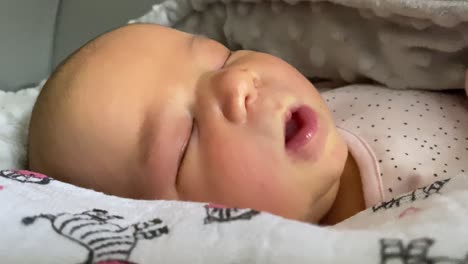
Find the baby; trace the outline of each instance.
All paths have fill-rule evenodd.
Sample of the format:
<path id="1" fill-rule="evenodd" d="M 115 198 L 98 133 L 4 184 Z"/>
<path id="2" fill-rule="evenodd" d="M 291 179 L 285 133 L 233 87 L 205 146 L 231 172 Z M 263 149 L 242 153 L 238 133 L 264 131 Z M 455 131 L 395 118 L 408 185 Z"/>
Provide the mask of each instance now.
<path id="1" fill-rule="evenodd" d="M 210 202 L 228 206 L 253 208 L 289 218 L 313 223 L 334 224 L 386 198 L 376 156 L 366 144 L 360 132 L 353 134 L 350 128 L 337 128 L 334 118 L 325 101 L 311 83 L 294 68 L 280 59 L 267 54 L 250 51 L 231 51 L 221 44 L 206 38 L 155 25 L 141 24 L 126 26 L 103 35 L 81 48 L 60 65 L 47 82 L 38 98 L 32 114 L 29 135 L 29 169 L 78 186 L 118 196 L 136 199 L 157 199 Z M 339 89 L 329 96 L 329 101 L 336 100 L 341 91 L 346 94 L 340 104 L 349 104 L 355 97 L 350 91 Z M 413 181 L 407 188 L 417 188 L 435 179 Z M 466 115 L 458 127 L 468 129 Z M 367 154 L 361 151 L 367 148 Z"/>

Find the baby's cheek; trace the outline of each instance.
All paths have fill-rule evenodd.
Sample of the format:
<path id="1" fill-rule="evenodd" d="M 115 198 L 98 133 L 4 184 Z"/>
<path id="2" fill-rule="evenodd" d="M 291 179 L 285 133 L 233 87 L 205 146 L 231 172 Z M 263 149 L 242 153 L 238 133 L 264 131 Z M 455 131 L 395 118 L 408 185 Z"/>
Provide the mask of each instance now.
<path id="1" fill-rule="evenodd" d="M 230 183 L 231 185 L 241 187 L 245 190 L 253 191 L 254 190 L 260 191 L 268 188 L 277 181 L 280 173 L 282 164 L 271 155 L 258 153 L 254 148 L 253 150 L 227 153 L 224 155 L 220 155 L 216 156 L 220 159 L 216 170 L 218 175 L 223 175 L 218 179 L 220 180 L 219 185 L 226 189 Z"/>
<path id="2" fill-rule="evenodd" d="M 221 193 L 217 193 L 217 197 L 222 198 L 225 204 L 232 206 L 251 208 L 276 214 L 288 217 L 294 217 L 297 211 L 297 207 L 300 203 L 297 198 L 297 190 L 294 183 L 295 175 L 292 175 L 292 171 L 288 170 L 285 161 L 279 160 L 272 155 L 251 151 L 247 154 L 242 155 L 242 159 L 235 160 L 231 160 L 229 166 L 221 167 L 217 169 L 224 172 L 218 174 L 216 187 L 216 191 L 223 190 Z"/>
<path id="3" fill-rule="evenodd" d="M 296 208 L 298 193 L 303 193 L 297 189 L 297 175 L 293 174 L 292 164 L 288 161 L 283 149 L 279 149 L 272 143 L 272 139 L 268 137 L 251 136 L 248 131 L 238 131 L 228 133 L 211 133 L 209 139 L 202 140 L 196 146 L 196 151 L 191 156 L 195 164 L 197 175 L 192 175 L 190 171 L 186 171 L 188 177 L 184 181 L 184 185 L 190 192 L 190 198 L 199 197 L 204 202 L 211 202 L 233 207 L 248 208 L 264 211 L 284 216 L 292 216 L 290 208 Z"/>

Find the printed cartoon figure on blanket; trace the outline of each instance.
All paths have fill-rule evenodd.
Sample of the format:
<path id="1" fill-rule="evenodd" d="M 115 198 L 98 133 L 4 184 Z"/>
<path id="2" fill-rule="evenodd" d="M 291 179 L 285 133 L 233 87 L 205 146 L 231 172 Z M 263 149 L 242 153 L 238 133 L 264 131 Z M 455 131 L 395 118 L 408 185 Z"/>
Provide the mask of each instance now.
<path id="1" fill-rule="evenodd" d="M 381 264 L 390 264 L 394 263 L 409 264 L 468 264 L 468 253 L 462 258 L 443 256 L 431 256 L 430 249 L 436 242 L 433 238 L 425 238 L 413 239 L 405 246 L 403 241 L 400 239 L 380 239 L 380 246 Z"/>
<path id="2" fill-rule="evenodd" d="M 254 216 L 259 214 L 259 212 L 251 209 L 247 209 L 231 208 L 220 205 L 214 204 L 209 204 L 204 206 L 206 211 L 206 215 L 204 223 L 207 224 L 214 222 L 220 222 L 218 223 L 226 222 L 230 222 L 238 220 L 250 220 Z"/>
<path id="3" fill-rule="evenodd" d="M 45 219 L 51 222 L 53 230 L 57 233 L 84 247 L 88 250 L 88 255 L 86 259 L 83 263 L 89 264 L 100 263 L 127 263 L 133 250 L 137 244 L 138 240 L 144 239 L 148 240 L 156 238 L 169 233 L 169 229 L 160 219 L 156 218 L 145 222 L 133 224 L 129 226 L 121 226 L 113 221 L 123 220 L 123 217 L 116 215 L 111 215 L 107 211 L 98 209 L 93 209 L 85 212 L 75 214 L 71 213 L 49 214 L 42 214 L 28 217 L 24 217 L 22 221 L 24 225 L 29 226 L 33 224 L 39 219 Z"/>
<path id="4" fill-rule="evenodd" d="M 52 179 L 42 174 L 25 170 L 4 170 L 0 171 L 0 176 L 6 178 L 14 180 L 23 183 L 31 183 L 45 185 L 49 183 Z"/>
<path id="5" fill-rule="evenodd" d="M 440 192 L 447 183 L 450 182 L 451 178 L 447 179 L 433 182 L 433 183 L 427 186 L 419 188 L 409 193 L 393 198 L 389 200 L 376 205 L 372 206 L 372 212 L 377 212 L 381 210 L 385 210 L 390 209 L 395 207 L 399 207 L 404 204 L 413 202 L 419 199 L 426 199 L 431 196 L 435 194 L 440 194 Z"/>
<path id="6" fill-rule="evenodd" d="M 468 101 L 462 90 L 452 93 L 391 89 L 383 87 L 362 85 L 341 87 L 320 93 L 304 75 L 284 60 L 269 54 L 246 50 L 232 50 L 215 40 L 156 25 L 134 24 L 104 34 L 81 48 L 56 69 L 43 88 L 32 111 L 29 134 L 29 165 L 31 170 L 46 174 L 55 179 L 108 194 L 132 199 L 189 201 L 222 204 L 232 208 L 250 208 L 301 221 L 325 225 L 336 224 L 366 209 L 439 180 L 468 172 Z M 215 213 L 237 214 L 236 210 L 220 210 Z M 224 220 L 221 215 L 212 219 Z"/>

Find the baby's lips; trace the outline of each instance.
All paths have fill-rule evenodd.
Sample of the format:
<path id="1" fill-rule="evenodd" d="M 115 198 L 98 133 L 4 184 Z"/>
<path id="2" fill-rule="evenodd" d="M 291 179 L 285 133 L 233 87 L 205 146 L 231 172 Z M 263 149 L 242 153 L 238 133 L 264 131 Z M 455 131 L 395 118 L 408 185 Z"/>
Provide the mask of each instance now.
<path id="1" fill-rule="evenodd" d="M 317 131 L 317 118 L 316 114 L 314 110 L 307 106 L 303 105 L 291 111 L 292 113 L 292 119 L 294 119 L 296 124 L 292 132 L 293 134 L 288 136 L 291 137 L 285 142 L 287 149 L 293 152 L 300 152 L 301 149 L 307 145 L 307 144 L 316 133 Z"/>

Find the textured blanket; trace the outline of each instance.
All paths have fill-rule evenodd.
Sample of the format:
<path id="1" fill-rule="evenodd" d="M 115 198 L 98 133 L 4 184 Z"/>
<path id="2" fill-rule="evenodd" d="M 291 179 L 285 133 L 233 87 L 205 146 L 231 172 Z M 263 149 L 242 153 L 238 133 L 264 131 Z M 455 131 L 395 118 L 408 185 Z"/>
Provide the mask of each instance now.
<path id="1" fill-rule="evenodd" d="M 109 196 L 76 187 L 56 181 L 46 176 L 25 171 L 0 170 L 0 224 L 2 228 L 0 239 L 0 258 L 2 263 L 97 263 L 101 264 L 134 263 L 198 263 L 202 264 L 241 263 L 289 264 L 310 263 L 332 264 L 341 263 L 371 264 L 410 263 L 468 263 L 468 229 L 466 225 L 468 218 L 468 176 L 460 176 L 435 182 L 428 186 L 377 205 L 336 226 L 327 228 L 293 221 L 248 209 L 225 208 L 209 204 L 163 201 L 138 201 Z"/>
<path id="2" fill-rule="evenodd" d="M 296 67 L 308 76 L 342 80 L 353 83 L 366 79 L 370 79 L 384 84 L 392 88 L 417 88 L 434 90 L 463 87 L 464 73 L 468 64 L 468 0 L 282 0 L 164 0 L 145 15 L 131 22 L 155 23 L 176 28 L 184 31 L 206 35 L 222 42 L 233 49 L 250 49 L 271 53 L 284 59 Z"/>

